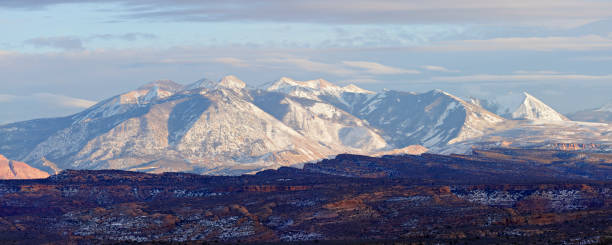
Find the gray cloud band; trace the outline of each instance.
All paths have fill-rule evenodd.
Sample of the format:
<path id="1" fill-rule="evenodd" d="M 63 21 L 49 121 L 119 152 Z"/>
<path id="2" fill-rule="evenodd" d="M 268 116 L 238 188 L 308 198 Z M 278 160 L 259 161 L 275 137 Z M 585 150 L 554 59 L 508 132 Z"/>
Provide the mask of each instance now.
<path id="1" fill-rule="evenodd" d="M 269 21 L 352 24 L 390 24 L 457 23 L 503 22 L 513 24 L 530 24 L 536 21 L 540 24 L 568 25 L 602 19 L 606 19 L 612 17 L 612 2 L 600 1 L 558 0 L 547 0 L 533 1 L 523 0 L 505 1 L 461 0 L 405 1 L 382 0 L 378 1 L 350 0 L 323 1 L 325 0 L 297 1 L 276 0 L 266 1 L 238 0 L 217 1 L 209 0 L 179 0 L 175 1 L 159 0 L 150 1 L 132 0 L 33 0 L 29 1 L 15 0 L 0 1 L 0 7 L 11 8 L 34 9 L 44 8 L 52 5 L 69 3 L 120 4 L 123 18 L 163 19 L 185 21 Z"/>

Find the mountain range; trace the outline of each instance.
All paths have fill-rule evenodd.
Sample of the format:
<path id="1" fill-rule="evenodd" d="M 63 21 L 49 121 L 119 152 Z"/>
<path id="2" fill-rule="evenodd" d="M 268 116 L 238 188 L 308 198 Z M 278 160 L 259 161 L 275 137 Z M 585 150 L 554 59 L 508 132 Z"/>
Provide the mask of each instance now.
<path id="1" fill-rule="evenodd" d="M 426 148 L 433 152 L 452 153 L 465 153 L 472 145 L 484 142 L 499 144 L 540 144 L 552 141 L 579 143 L 610 143 L 610 124 L 574 122 L 525 92 L 525 100 L 512 115 L 514 119 L 503 118 L 474 103 L 440 90 L 419 93 L 395 91 L 372 92 L 353 85 L 338 86 L 324 80 L 298 81 L 286 77 L 253 89 L 234 76 L 227 76 L 216 82 L 204 79 L 185 86 L 169 81 L 157 81 L 105 100 L 79 113 L 67 117 L 42 119 L 14 123 L 0 126 L 0 153 L 51 173 L 56 173 L 63 169 L 116 169 L 149 172 L 170 172 L 179 171 L 206 174 L 243 174 L 284 166 L 299 165 L 345 153 L 372 155 L 383 152 L 420 154 Z"/>

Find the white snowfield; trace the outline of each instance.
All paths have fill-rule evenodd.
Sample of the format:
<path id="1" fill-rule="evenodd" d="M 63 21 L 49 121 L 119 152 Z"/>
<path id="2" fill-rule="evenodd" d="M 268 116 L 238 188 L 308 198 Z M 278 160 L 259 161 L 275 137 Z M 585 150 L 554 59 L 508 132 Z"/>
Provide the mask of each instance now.
<path id="1" fill-rule="evenodd" d="M 419 154 L 429 149 L 434 152 L 453 153 L 464 153 L 480 142 L 509 142 L 525 144 L 553 141 L 577 143 L 609 142 L 612 134 L 609 124 L 573 122 L 529 94 L 513 115 L 522 120 L 508 120 L 488 111 L 477 105 L 440 90 L 436 90 L 421 94 L 386 90 L 378 94 L 352 85 L 338 86 L 322 79 L 299 81 L 284 77 L 260 88 L 250 88 L 236 76 L 226 76 L 216 83 L 205 79 L 186 86 L 169 81 L 158 81 L 105 100 L 80 113 L 65 118 L 43 119 L 0 126 L 0 152 L 14 159 L 27 162 L 36 167 L 50 171 L 48 165 L 56 165 L 60 169 L 118 169 L 152 172 L 182 171 L 209 174 L 241 174 L 316 161 L 342 153 L 366 154 L 370 155 L 411 153 Z"/>

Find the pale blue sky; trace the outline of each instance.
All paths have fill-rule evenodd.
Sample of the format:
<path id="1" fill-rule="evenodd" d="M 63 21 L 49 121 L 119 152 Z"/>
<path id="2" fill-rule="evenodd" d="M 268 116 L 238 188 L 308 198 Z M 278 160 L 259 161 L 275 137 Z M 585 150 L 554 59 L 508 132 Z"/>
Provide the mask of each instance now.
<path id="1" fill-rule="evenodd" d="M 437 88 L 465 97 L 472 96 L 494 100 L 511 107 L 520 91 L 527 91 L 564 113 L 596 107 L 612 100 L 612 1 L 544 0 L 540 1 L 514 0 L 486 1 L 480 0 L 390 1 L 323 1 L 239 0 L 217 1 L 63 0 L 0 0 L 0 88 L 0 124 L 41 117 L 64 116 L 81 110 L 88 104 L 137 87 L 146 82 L 161 79 L 169 79 L 186 84 L 205 77 L 214 80 L 233 73 L 253 87 L 284 76 L 300 79 L 322 78 L 342 84 L 353 83 L 371 90 L 393 89 L 411 91 L 425 91 Z"/>

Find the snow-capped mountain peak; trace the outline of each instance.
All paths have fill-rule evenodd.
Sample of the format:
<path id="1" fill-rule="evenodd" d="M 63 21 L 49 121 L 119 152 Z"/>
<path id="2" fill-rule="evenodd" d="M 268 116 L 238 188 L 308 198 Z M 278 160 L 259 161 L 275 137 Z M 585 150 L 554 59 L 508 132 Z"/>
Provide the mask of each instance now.
<path id="1" fill-rule="evenodd" d="M 217 82 L 212 81 L 207 79 L 202 79 L 195 82 L 187 86 L 186 86 L 185 90 L 203 89 L 212 90 L 222 88 L 229 89 L 237 91 L 246 88 L 246 83 L 241 80 L 233 75 L 229 75 L 222 78 Z"/>
<path id="2" fill-rule="evenodd" d="M 216 86 L 218 87 L 222 87 L 232 89 L 242 89 L 246 87 L 246 83 L 239 79 L 235 76 L 231 75 L 230 75 L 223 77 Z"/>
<path id="3" fill-rule="evenodd" d="M 526 92 L 523 92 L 525 98 L 520 106 L 512 113 L 512 117 L 516 119 L 523 119 L 539 121 L 569 121 L 569 119 L 563 115 L 553 109 L 538 99 Z"/>

